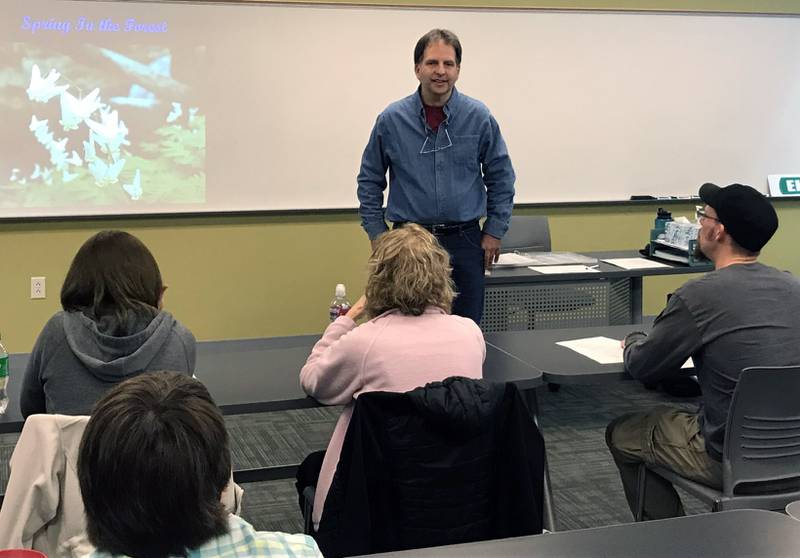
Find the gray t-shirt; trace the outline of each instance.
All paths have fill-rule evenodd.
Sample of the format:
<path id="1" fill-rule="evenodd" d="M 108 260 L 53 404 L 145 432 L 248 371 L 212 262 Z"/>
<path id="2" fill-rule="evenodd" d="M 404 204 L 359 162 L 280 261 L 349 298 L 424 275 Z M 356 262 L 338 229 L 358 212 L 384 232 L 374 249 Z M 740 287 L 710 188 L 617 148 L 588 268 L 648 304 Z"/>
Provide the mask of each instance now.
<path id="1" fill-rule="evenodd" d="M 663 312 L 658 316 L 649 335 L 629 336 L 625 352 L 625 368 L 632 376 L 647 383 L 652 383 L 677 374 L 681 365 L 689 356 L 693 358 L 703 395 L 699 412 L 701 429 L 709 456 L 721 461 L 727 417 L 732 395 L 743 368 L 754 366 L 779 366 L 800 364 L 800 280 L 789 273 L 758 263 L 729 265 L 685 284 L 674 293 Z"/>

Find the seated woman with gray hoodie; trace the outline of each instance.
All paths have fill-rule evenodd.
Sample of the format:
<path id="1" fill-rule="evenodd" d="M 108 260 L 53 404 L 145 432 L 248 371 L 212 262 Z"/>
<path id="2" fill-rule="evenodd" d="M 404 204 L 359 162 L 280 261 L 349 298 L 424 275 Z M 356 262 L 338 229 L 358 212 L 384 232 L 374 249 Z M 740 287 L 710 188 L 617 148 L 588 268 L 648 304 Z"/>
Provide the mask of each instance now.
<path id="1" fill-rule="evenodd" d="M 128 378 L 148 371 L 171 370 L 193 375 L 196 355 L 195 339 L 191 332 L 161 307 L 165 289 L 157 263 L 149 250 L 139 239 L 124 231 L 101 231 L 86 241 L 74 257 L 61 289 L 62 309 L 49 320 L 37 339 L 28 363 L 21 388 L 20 408 L 24 417 L 38 413 L 53 413 L 73 415 L 88 414 L 93 406 L 111 387 Z"/>

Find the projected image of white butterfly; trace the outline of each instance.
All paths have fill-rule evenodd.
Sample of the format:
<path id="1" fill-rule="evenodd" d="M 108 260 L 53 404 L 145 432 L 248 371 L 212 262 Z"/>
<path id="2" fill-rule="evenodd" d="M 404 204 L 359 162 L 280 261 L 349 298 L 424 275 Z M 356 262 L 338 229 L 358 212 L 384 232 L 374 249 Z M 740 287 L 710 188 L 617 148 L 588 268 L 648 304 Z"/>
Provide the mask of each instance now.
<path id="1" fill-rule="evenodd" d="M 89 118 L 101 105 L 99 98 L 99 88 L 96 88 L 86 96 L 80 99 L 67 92 L 62 93 L 60 99 L 62 116 L 60 122 L 64 130 L 76 130 L 81 123 Z"/>
<path id="2" fill-rule="evenodd" d="M 97 156 L 95 146 L 95 142 L 92 134 L 90 132 L 90 137 L 89 141 L 83 141 L 84 153 L 84 160 L 89 163 L 97 159 Z"/>
<path id="3" fill-rule="evenodd" d="M 68 155 L 66 151 L 66 144 L 69 138 L 64 138 L 60 140 L 51 142 L 48 147 L 50 154 L 50 162 L 59 170 L 63 170 L 67 164 Z"/>
<path id="4" fill-rule="evenodd" d="M 31 121 L 29 125 L 29 130 L 35 133 L 41 129 L 47 130 L 48 126 L 48 119 L 38 120 L 35 115 L 31 115 Z"/>
<path id="5" fill-rule="evenodd" d="M 48 75 L 43 79 L 39 66 L 34 63 L 32 70 L 30 84 L 26 91 L 29 98 L 31 101 L 46 103 L 52 98 L 60 95 L 68 89 L 69 85 L 56 85 L 56 81 L 61 77 L 60 73 L 54 69 L 50 69 Z"/>
<path id="6" fill-rule="evenodd" d="M 51 158 L 50 160 L 56 169 L 62 171 L 67 170 L 68 166 L 82 166 L 83 162 L 77 152 L 73 150 L 70 157 L 65 149 L 54 149 L 52 146 L 50 150 Z"/>
<path id="7" fill-rule="evenodd" d="M 120 159 L 110 164 L 107 163 L 100 159 L 96 159 L 88 165 L 90 171 L 94 177 L 97 185 L 102 187 L 110 184 L 114 184 L 118 182 L 120 172 L 121 172 L 125 164 L 125 159 Z"/>
<path id="8" fill-rule="evenodd" d="M 131 106 L 141 108 L 151 108 L 159 103 L 154 93 L 137 84 L 133 84 L 130 88 L 129 92 L 127 96 L 116 96 L 110 98 L 110 102 L 119 105 Z"/>
<path id="9" fill-rule="evenodd" d="M 37 163 L 32 174 L 31 173 L 30 177 L 33 181 L 38 179 L 44 182 L 49 185 L 52 185 L 52 170 L 48 167 L 42 167 Z"/>
<path id="10" fill-rule="evenodd" d="M 77 178 L 81 174 L 79 173 L 70 173 L 67 169 L 63 169 L 65 170 L 62 170 L 62 181 L 63 183 L 67 183 L 71 182 Z"/>
<path id="11" fill-rule="evenodd" d="M 41 177 L 44 182 L 48 185 L 52 185 L 53 182 L 52 177 L 52 169 L 48 167 L 44 167 L 42 170 L 42 175 Z"/>
<path id="12" fill-rule="evenodd" d="M 130 198 L 135 201 L 140 199 L 143 193 L 143 190 L 141 184 L 141 178 L 140 169 L 137 169 L 134 176 L 132 183 L 123 183 L 123 188 Z"/>
<path id="13" fill-rule="evenodd" d="M 74 150 L 73 149 L 71 156 L 67 159 L 67 163 L 74 166 L 82 166 L 83 162 L 81 158 L 78 153 Z"/>
<path id="14" fill-rule="evenodd" d="M 39 143 L 47 147 L 53 142 L 54 137 L 53 133 L 48 130 L 48 119 L 38 120 L 35 115 L 32 115 L 29 128 L 33 133 Z"/>
<path id="15" fill-rule="evenodd" d="M 182 107 L 180 102 L 172 102 L 172 108 L 169 114 L 167 115 L 166 120 L 167 123 L 173 123 L 183 114 Z"/>
<path id="16" fill-rule="evenodd" d="M 186 85 L 174 79 L 171 75 L 172 56 L 168 53 L 149 63 L 143 63 L 110 49 L 100 48 L 99 52 L 112 61 L 123 71 L 131 76 L 150 90 L 155 90 L 159 92 L 169 91 L 173 93 L 182 93 L 186 91 Z"/>
<path id="17" fill-rule="evenodd" d="M 87 118 L 86 122 L 92 132 L 91 139 L 102 147 L 111 154 L 118 155 L 120 150 L 120 145 L 130 145 L 130 142 L 125 138 L 128 134 L 128 130 L 124 122 L 120 120 L 117 111 L 101 110 L 101 123 Z"/>

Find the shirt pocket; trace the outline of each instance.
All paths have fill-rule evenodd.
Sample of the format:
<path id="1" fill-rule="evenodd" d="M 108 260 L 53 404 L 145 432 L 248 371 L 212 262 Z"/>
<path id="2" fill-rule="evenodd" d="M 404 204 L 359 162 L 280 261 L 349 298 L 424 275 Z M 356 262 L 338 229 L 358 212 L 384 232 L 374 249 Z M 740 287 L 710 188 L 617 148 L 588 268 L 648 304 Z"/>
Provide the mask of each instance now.
<path id="1" fill-rule="evenodd" d="M 454 152 L 454 159 L 456 164 L 470 173 L 476 173 L 480 170 L 479 149 L 479 142 L 480 136 L 476 135 L 463 135 L 461 136 L 453 136 L 452 140 Z"/>

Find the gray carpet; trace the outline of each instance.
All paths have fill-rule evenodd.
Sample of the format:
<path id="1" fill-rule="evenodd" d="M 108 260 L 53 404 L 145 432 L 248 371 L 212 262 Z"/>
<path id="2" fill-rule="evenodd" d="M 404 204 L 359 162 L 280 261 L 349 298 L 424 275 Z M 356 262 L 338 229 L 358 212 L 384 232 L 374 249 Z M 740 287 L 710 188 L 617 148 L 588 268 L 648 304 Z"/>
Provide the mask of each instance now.
<path id="1" fill-rule="evenodd" d="M 545 437 L 559 530 L 574 529 L 632 522 L 614 465 L 604 443 L 604 431 L 607 423 L 619 414 L 667 403 L 691 407 L 693 402 L 675 400 L 659 392 L 648 391 L 636 382 L 621 382 L 600 386 L 564 386 L 556 393 L 539 390 L 540 420 Z M 325 447 L 340 410 L 336 407 L 225 417 L 231 437 L 234 467 L 238 469 L 297 463 L 308 453 Z M 298 532 L 303 528 L 292 480 L 245 484 L 243 516 L 259 529 Z M 0 486 L 5 487 L 8 476 L 7 464 L 18 434 L 0 435 Z M 687 514 L 707 511 L 702 504 L 688 497 L 683 497 Z"/>

